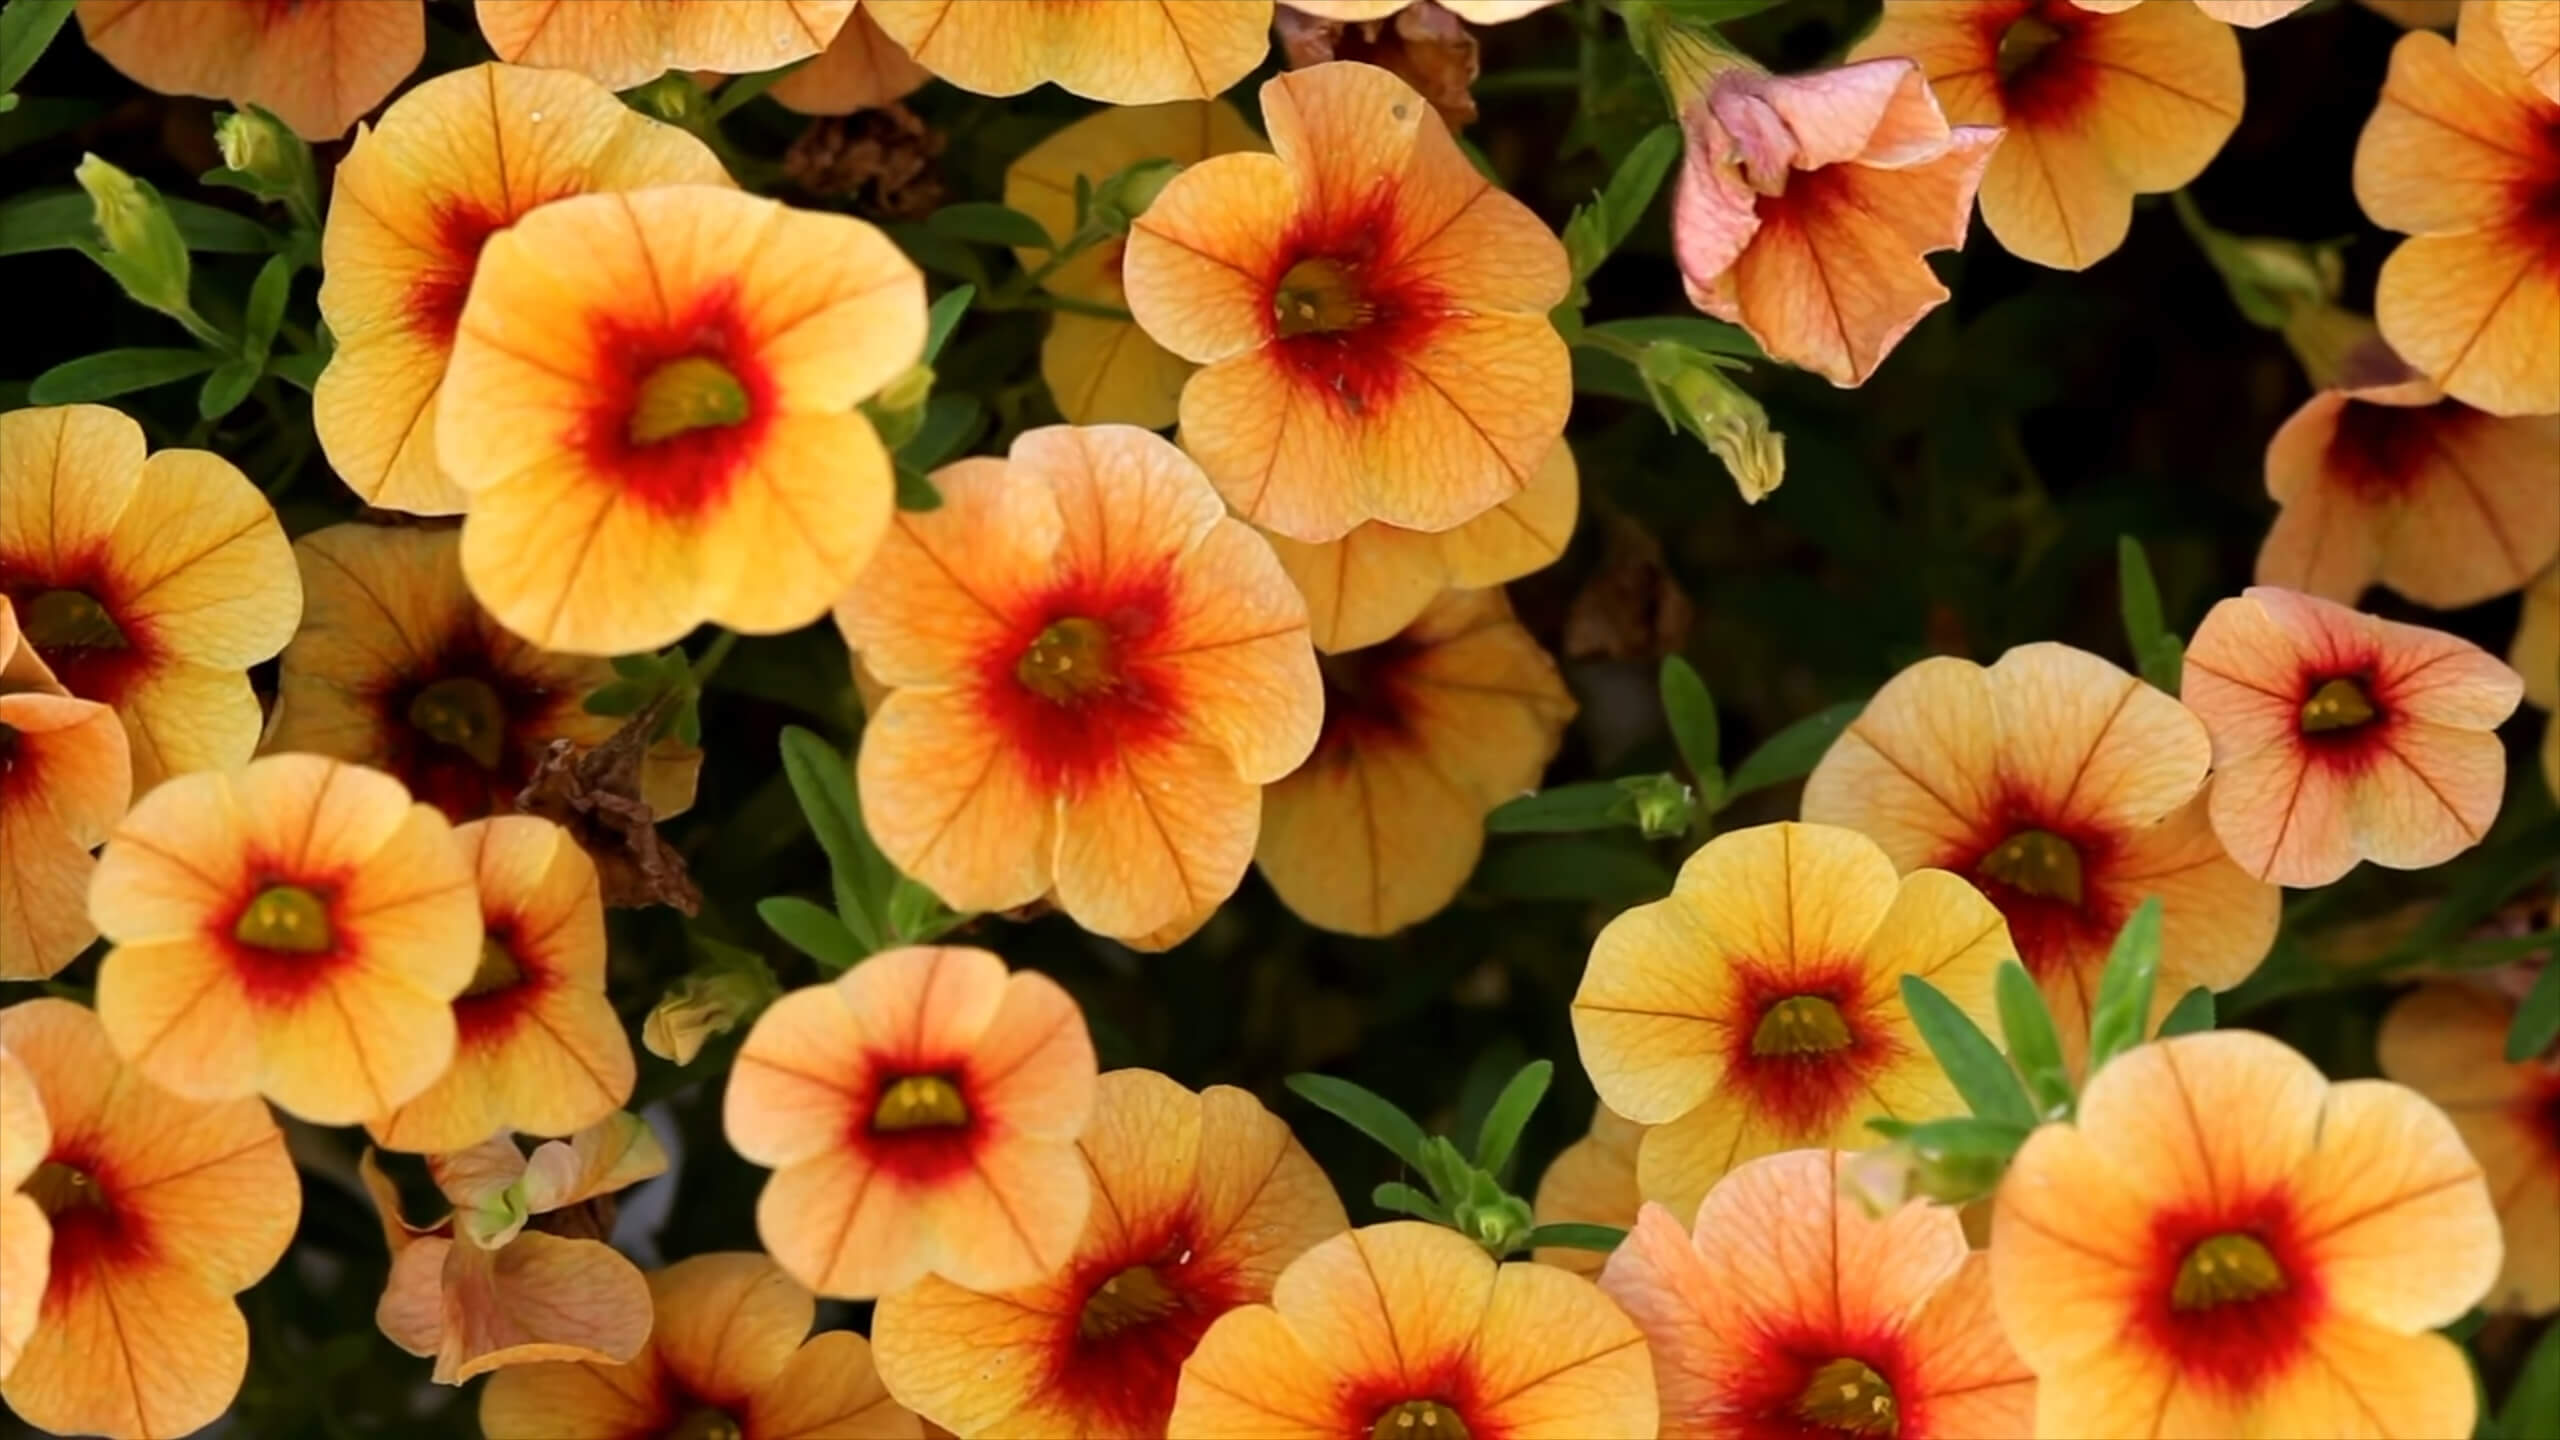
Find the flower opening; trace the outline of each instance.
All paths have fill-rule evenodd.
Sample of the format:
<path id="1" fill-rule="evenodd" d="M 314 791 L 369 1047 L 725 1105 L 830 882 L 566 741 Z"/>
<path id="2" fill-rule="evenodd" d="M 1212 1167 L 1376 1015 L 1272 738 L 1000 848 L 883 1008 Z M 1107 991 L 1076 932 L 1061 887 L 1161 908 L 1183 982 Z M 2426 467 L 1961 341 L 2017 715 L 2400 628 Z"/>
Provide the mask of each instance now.
<path id="1" fill-rule="evenodd" d="M 1893 1437 L 1900 1430 L 1894 1387 L 1874 1369 L 1859 1359 L 1844 1357 L 1829 1361 L 1816 1369 L 1797 1401 L 1797 1412 L 1812 1425 L 1848 1435 Z"/>
<path id="2" fill-rule="evenodd" d="M 1820 995 L 1791 995 L 1767 1009 L 1754 1031 L 1749 1048 L 1754 1056 L 1828 1054 L 1848 1047 L 1853 1039 L 1837 1005 Z"/>
<path id="3" fill-rule="evenodd" d="M 1353 330 L 1372 321 L 1377 315 L 1376 307 L 1364 296 L 1357 275 L 1336 260 L 1319 257 L 1299 261 L 1283 274 L 1274 293 L 1272 310 L 1277 334 L 1285 338 L 1314 333 L 1333 334 Z"/>
<path id="4" fill-rule="evenodd" d="M 1049 623 L 1033 638 L 1015 667 L 1015 675 L 1025 687 L 1046 700 L 1063 705 L 1115 687 L 1120 680 L 1113 662 L 1112 630 L 1103 622 L 1071 615 Z"/>
<path id="5" fill-rule="evenodd" d="M 109 1211 L 111 1206 L 96 1177 L 89 1171 L 59 1160 L 49 1159 L 38 1165 L 21 1187 L 21 1192 L 31 1198 L 48 1219 L 57 1222 L 77 1211 Z"/>
<path id="6" fill-rule="evenodd" d="M 1409 1400 L 1394 1405 L 1379 1415 L 1370 1432 L 1372 1440 L 1448 1440 L 1469 1440 L 1470 1432 L 1464 1421 L 1453 1408 L 1437 1400 Z"/>
<path id="7" fill-rule="evenodd" d="M 1122 1269 L 1102 1281 L 1087 1298 L 1078 1313 L 1076 1334 L 1082 1340 L 1106 1339 L 1159 1320 L 1182 1303 L 1181 1297 L 1151 1265 L 1139 1264 Z"/>
<path id="8" fill-rule="evenodd" d="M 639 382 L 626 431 L 632 444 L 639 446 L 653 445 L 693 431 L 736 426 L 751 418 L 749 395 L 737 375 L 717 360 L 704 355 L 687 355 L 658 365 Z"/>
<path id="9" fill-rule="evenodd" d="M 2027 829 L 2005 839 L 1977 863 L 1976 872 L 2029 896 L 2057 900 L 2077 907 L 2084 899 L 2082 857 L 2069 841 L 2047 830 Z"/>
<path id="10" fill-rule="evenodd" d="M 79 589 L 62 589 L 39 592 L 30 598 L 20 610 L 19 623 L 26 640 L 41 651 L 82 650 L 120 650 L 129 646 L 124 632 L 97 598 Z"/>
<path id="11" fill-rule="evenodd" d="M 2379 712 L 2366 688 L 2352 677 L 2336 677 L 2320 682 L 2299 709 L 2301 727 L 2306 734 L 2328 734 L 2359 729 L 2379 719 Z"/>
<path id="12" fill-rule="evenodd" d="M 482 998 L 512 989 L 525 981 L 524 972 L 510 948 L 498 935 L 492 934 L 483 938 L 478 965 L 460 998 L 465 1000 Z"/>
<path id="13" fill-rule="evenodd" d="M 666 1440 L 741 1440 L 745 1432 L 737 1419 L 724 1409 L 703 1406 L 687 1414 L 671 1429 L 666 1432 Z"/>
<path id="14" fill-rule="evenodd" d="M 234 938 L 245 945 L 272 952 L 307 955 L 326 954 L 334 948 L 335 938 L 326 901 L 311 889 L 290 883 L 270 885 L 258 892 L 241 913 L 233 928 Z"/>
<path id="15" fill-rule="evenodd" d="M 2064 32 L 2034 12 L 2029 12 L 2018 17 L 2002 31 L 1996 53 L 1995 65 L 1997 73 L 2003 82 L 2010 82 L 2035 65 L 2053 46 L 2064 38 Z"/>
<path id="16" fill-rule="evenodd" d="M 2210 1237 L 2191 1249 L 2180 1263 L 2171 1291 L 2171 1308 L 2180 1311 L 2204 1310 L 2227 1304 L 2244 1303 L 2282 1292 L 2286 1287 L 2285 1275 L 2264 1242 L 2247 1233 L 2233 1232 Z"/>
<path id="17" fill-rule="evenodd" d="M 452 675 L 421 687 L 405 709 L 410 726 L 434 741 L 462 752 L 483 770 L 497 770 L 503 758 L 506 739 L 506 708 L 490 682 L 475 675 Z"/>
<path id="18" fill-rule="evenodd" d="M 900 1076 L 886 1087 L 874 1109 L 871 1121 L 872 1132 L 894 1134 L 919 1130 L 964 1128 L 970 1124 L 972 1112 L 953 1078 L 937 1074 Z"/>

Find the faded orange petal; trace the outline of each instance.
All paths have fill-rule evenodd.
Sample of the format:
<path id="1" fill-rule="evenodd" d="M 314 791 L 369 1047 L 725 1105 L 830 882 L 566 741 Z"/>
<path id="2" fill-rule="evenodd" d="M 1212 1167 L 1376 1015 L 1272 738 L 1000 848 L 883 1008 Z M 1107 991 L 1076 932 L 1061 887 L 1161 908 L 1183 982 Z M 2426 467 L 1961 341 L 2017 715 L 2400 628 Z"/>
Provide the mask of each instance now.
<path id="1" fill-rule="evenodd" d="M 2560 1070 L 2539 1059 L 2516 1065 L 2503 1061 L 2504 1044 L 2514 1020 L 2515 1003 L 2482 989 L 2458 984 L 2432 984 L 2403 997 L 2385 1018 L 2377 1045 L 2384 1076 L 2412 1087 L 2445 1110 L 2469 1151 L 2477 1158 L 2498 1211 L 2506 1245 L 2499 1277 L 2485 1304 L 2494 1309 L 2541 1315 L 2560 1308 L 2560 1237 L 2546 1221 L 2560 1204 L 2560 1160 L 2549 1146 L 2543 1123 L 2551 1105 L 2560 1102 Z"/>
<path id="2" fill-rule="evenodd" d="M 702 70 L 738 74 L 768 70 L 822 52 L 854 13 L 856 0 L 687 0 L 679 5 L 656 0 L 475 0 L 476 17 L 490 47 L 502 61 L 581 72 L 614 91 L 630 88 L 670 70 Z"/>
<path id="3" fill-rule="evenodd" d="M 786 108 L 806 114 L 841 115 L 891 104 L 909 95 L 932 77 L 885 34 L 867 11 L 858 8 L 819 55 L 775 82 L 765 93 Z"/>
<path id="4" fill-rule="evenodd" d="M 863 8 L 924 67 L 962 89 L 990 95 L 1015 95 L 1046 81 L 1086 98 L 1121 106 L 1213 97 L 1234 84 L 1266 55 L 1271 17 L 1271 0 L 1159 0 L 1155 5 L 1085 5 L 1072 0 L 1018 0 L 1001 7 L 949 0 L 871 0 Z"/>
<path id="5" fill-rule="evenodd" d="M 424 54 L 423 0 L 313 0 L 281 7 L 264 0 L 196 0 L 174 5 L 161 0 L 82 0 L 76 13 L 91 47 L 123 73 L 153 90 L 263 106 L 309 141 L 336 140 L 415 69 Z"/>
<path id="6" fill-rule="evenodd" d="M 2532 85 L 2547 98 L 2560 103 L 2560 4 L 2553 0 L 2494 0 L 2498 32 L 2516 65 Z"/>

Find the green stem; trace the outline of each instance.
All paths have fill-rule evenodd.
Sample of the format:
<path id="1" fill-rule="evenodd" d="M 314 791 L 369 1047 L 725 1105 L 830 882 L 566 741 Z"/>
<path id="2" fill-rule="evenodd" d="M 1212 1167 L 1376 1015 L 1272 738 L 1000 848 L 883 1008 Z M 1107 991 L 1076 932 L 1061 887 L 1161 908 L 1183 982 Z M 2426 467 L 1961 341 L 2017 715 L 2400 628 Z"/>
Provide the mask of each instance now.
<path id="1" fill-rule="evenodd" d="M 1571 343 L 1579 346 L 1615 356 L 1641 369 L 1644 347 L 1615 335 L 1586 327 Z"/>
<path id="2" fill-rule="evenodd" d="M 1479 97 L 1527 93 L 1574 91 L 1581 86 L 1582 78 L 1577 70 L 1556 68 L 1502 72 L 1483 77 L 1475 84 L 1474 93 Z"/>
<path id="3" fill-rule="evenodd" d="M 736 632 L 724 629 L 691 665 L 692 682 L 697 689 L 705 685 L 727 659 L 741 637 Z"/>

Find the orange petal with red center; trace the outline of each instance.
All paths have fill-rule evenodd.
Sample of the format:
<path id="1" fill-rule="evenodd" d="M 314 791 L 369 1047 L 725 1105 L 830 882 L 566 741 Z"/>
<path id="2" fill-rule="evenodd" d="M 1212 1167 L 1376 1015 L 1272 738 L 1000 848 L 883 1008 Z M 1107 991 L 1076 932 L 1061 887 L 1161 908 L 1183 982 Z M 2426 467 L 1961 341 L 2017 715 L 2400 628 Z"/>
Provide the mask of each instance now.
<path id="1" fill-rule="evenodd" d="M 956 910 L 1003 910 L 1027 904 L 1050 891 L 1057 804 L 998 728 L 986 723 L 983 704 L 967 691 L 935 687 L 897 690 L 873 711 L 858 758 L 862 804 L 868 828 L 885 855 Z"/>
<path id="2" fill-rule="evenodd" d="M 1621 1246 L 1611 1253 L 1599 1275 L 1600 1289 L 1626 1312 L 1646 1338 L 1651 1351 L 1661 1413 L 1676 1433 L 1703 1432 L 1721 1411 L 1720 1398 L 1737 1391 L 1757 1367 L 1757 1358 L 1715 1322 L 1728 1317 L 1731 1302 L 1708 1271 L 1686 1228 L 1661 1204 L 1644 1204 Z"/>
<path id="3" fill-rule="evenodd" d="M 1692 1242 L 1721 1293 L 1711 1322 L 1729 1331 L 1805 1326 L 1851 1335 L 1898 1328 L 1905 1318 L 1952 1278 L 1968 1254 L 1961 1223 L 1951 1210 L 1916 1200 L 1881 1218 L 1872 1218 L 1841 1190 L 1840 1171 L 1849 1157 L 1844 1152 L 1799 1151 L 1740 1166 L 1708 1195 L 1693 1229 Z"/>
<path id="4" fill-rule="evenodd" d="M 2137 1329 L 2146 1306 L 2154 1304 L 2151 1233 L 2155 1212 L 2132 1180 L 2081 1128 L 2049 1124 L 2028 1137 L 1996 1196 L 1990 1260 L 1996 1309 L 2010 1341 L 2038 1374 L 2077 1374 L 2093 1360 L 2112 1360 L 2145 1376 L 2172 1373 L 2172 1358 L 2149 1346 L 2123 1343 Z M 2040 1387 L 2039 1407 L 2063 1404 L 2063 1396 L 2076 1395 L 2078 1404 L 2134 1404 L 2131 1395 L 2091 1395 L 2089 1385 L 2061 1384 Z M 2160 1386 L 2153 1385 L 2145 1396 L 2156 1407 Z M 2052 1433 L 2095 1433 L 2084 1426 Z"/>
<path id="5" fill-rule="evenodd" d="M 2517 68 L 2543 97 L 2560 104 L 2560 4 L 2550 0 L 2496 0 L 2494 15 L 2499 35 Z"/>
<path id="6" fill-rule="evenodd" d="M 2034 1434 L 2038 1380 L 2010 1344 L 1996 1313 L 1987 1254 L 1969 1253 L 1958 1270 L 1912 1317 L 1905 1332 L 1916 1357 L 1916 1389 L 1929 1397 L 1932 1417 L 1951 1435 L 2026 1437 Z"/>
<path id="7" fill-rule="evenodd" d="M 2059 821 L 2077 822 L 2112 831 L 2146 827 L 2192 799 L 2201 787 L 2212 755 L 2206 728 L 2176 700 L 2098 656 L 2061 644 L 2037 643 L 2011 649 L 1985 673 L 2001 738 L 2000 770 L 2008 783 Z"/>
<path id="8" fill-rule="evenodd" d="M 514 1365 L 568 1360 L 618 1364 L 629 1361 L 649 1338 L 651 1317 L 646 1280 L 631 1262 L 599 1240 L 568 1239 L 528 1229 L 494 1252 L 458 1241 L 449 1248 L 443 1269 L 443 1325 L 433 1378 L 437 1383 L 458 1385 L 472 1376 Z"/>
<path id="9" fill-rule="evenodd" d="M 2438 34 L 2412 33 L 2398 41 L 2379 102 L 2359 138 L 2352 177 L 2359 204 L 2377 225 L 2411 234 L 2459 234 L 2496 226 L 2515 217 L 2515 195 L 2536 178 L 2534 159 L 2540 148 L 2528 106 L 2499 96 L 2459 59 L 2454 45 Z"/>
<path id="10" fill-rule="evenodd" d="M 1987 671 L 1954 657 L 1932 657 L 1909 666 L 1880 689 L 1817 765 L 1805 786 L 1801 812 L 1809 822 L 1850 826 L 1878 841 L 1899 867 L 1919 867 L 1971 842 L 1984 818 L 1993 814 L 2001 783 L 1996 763 L 2002 737 Z"/>
<path id="11" fill-rule="evenodd" d="M 2315 1067 L 2284 1045 L 2264 1035 L 2231 1030 L 2137 1048 L 2113 1061 L 2088 1083 L 2078 1122 L 2119 1176 L 2156 1207 L 2238 1205 L 2289 1185 L 2328 1138 L 2322 1133 L 2327 1082 Z M 2207 1117 L 2248 1114 L 2249 1125 L 2208 1124 Z"/>
<path id="12" fill-rule="evenodd" d="M 1756 234 L 1731 271 L 1743 324 L 1773 357 L 1815 372 L 1843 387 L 1863 383 L 1903 334 L 1949 293 L 1896 232 L 1855 197 L 1861 185 L 1845 178 L 1852 166 L 1837 172 L 1815 172 L 1798 177 L 1783 203 L 1768 207 Z"/>
<path id="13" fill-rule="evenodd" d="M 2408 483 L 2411 493 L 2383 544 L 2378 578 L 2395 590 L 2432 608 L 2457 609 L 2522 587 L 2560 551 L 2560 488 L 2547 483 L 2550 456 L 2560 453 L 2560 416 L 2492 418 L 2451 401 L 2421 411 L 2428 448 Z"/>
<path id="14" fill-rule="evenodd" d="M 1224 360 L 1264 345 L 1272 335 L 1272 291 L 1288 230 L 1305 203 L 1300 172 L 1289 161 L 1267 154 L 1219 155 L 1189 167 L 1167 184 L 1130 231 L 1121 271 L 1127 304 L 1147 335 L 1172 353 L 1201 364 Z"/>
<path id="15" fill-rule="evenodd" d="M 836 607 L 837 625 L 872 677 L 891 687 L 948 686 L 976 681 L 987 654 L 1014 639 L 1014 615 L 1053 582 L 1063 526 L 1056 497 L 1047 487 L 1012 482 L 1004 459 L 978 456 L 946 466 L 932 476 L 944 503 L 929 512 L 898 511 L 875 557 Z"/>
<path id="16" fill-rule="evenodd" d="M 1124 745 L 1114 766 L 1094 778 L 1060 815 L 1054 874 L 1058 903 L 1077 923 L 1101 935 L 1137 937 L 1200 912 L 1232 895 L 1252 857 L 1261 804 L 1260 787 L 1237 776 L 1233 760 L 1212 745 L 1176 737 L 1141 748 Z"/>
<path id="17" fill-rule="evenodd" d="M 0 1392 L 16 1417 L 51 1433 L 130 1437 L 189 1434 L 228 1411 L 246 1373 L 248 1326 L 232 1297 L 175 1268 L 104 1265 L 85 1261 L 76 1269 L 56 1268 L 43 1319 Z M 148 1320 L 148 1333 L 139 1340 L 126 1329 L 128 1316 Z"/>
<path id="18" fill-rule="evenodd" d="M 2194 986 L 2223 991 L 2244 981 L 2271 949 L 2280 921 L 2281 891 L 2247 873 L 2231 860 L 2211 827 L 2208 796 L 2201 794 L 2165 819 L 2126 835 L 2110 882 L 2131 895 L 2158 895 L 2164 904 L 2162 960 L 2155 989 L 2155 1005 L 2164 1010 Z M 2093 987 L 2104 958 L 2095 952 L 2075 968 L 2074 986 Z M 2064 1025 L 2066 1051 L 2074 1048 L 2078 1032 Z"/>
<path id="19" fill-rule="evenodd" d="M 2376 316 L 2389 343 L 2453 397 L 2496 415 L 2535 415 L 2560 411 L 2560 351 L 2543 343 L 2560 325 L 2560 269 L 2549 260 L 2548 235 L 2515 225 L 2470 234 L 2421 236 L 2404 242 L 2385 263 L 2376 294 Z"/>
<path id="20" fill-rule="evenodd" d="M 1333 1376 L 1317 1365 L 1289 1322 L 1270 1307 L 1249 1305 L 1229 1312 L 1213 1323 L 1185 1363 L 1167 1433 L 1209 1440 L 1335 1440 L 1375 1417 L 1355 1412 Z"/>
<path id="21" fill-rule="evenodd" d="M 9 899 L 0 918 L 0 979 L 43 979 L 61 970 L 98 935 L 86 905 L 88 885 L 97 864 L 90 853 L 123 814 L 131 794 L 131 753 L 112 709 L 52 693 L 0 693 L 0 728 L 7 732 L 9 783 L 0 792 L 0 848 L 10 856 L 0 889 Z"/>
<path id="22" fill-rule="evenodd" d="M 2477 1383 L 2465 1351 L 2441 1334 L 2417 1334 L 2340 1315 L 2309 1327 L 2304 1339 L 2319 1361 L 2292 1366 L 2273 1378 L 2253 1409 L 2259 1434 L 2384 1436 L 2463 1433 L 2477 1421 Z"/>
<path id="23" fill-rule="evenodd" d="M 812 115 L 843 115 L 891 104 L 909 95 L 932 77 L 885 34 L 868 12 L 857 8 L 820 54 L 773 84 L 766 93 L 785 108 Z"/>
<path id="24" fill-rule="evenodd" d="M 1493 1297 L 1500 1268 L 1485 1252 L 1452 1229 L 1418 1222 L 1399 1221 L 1353 1230 L 1310 1249 L 1280 1274 L 1272 1303 L 1320 1371 L 1366 1383 L 1362 1388 L 1416 1394 L 1467 1356 Z"/>
<path id="25" fill-rule="evenodd" d="M 650 1345 L 672 1378 L 703 1403 L 727 1408 L 772 1385 L 808 1333 L 816 1317 L 815 1297 L 764 1256 L 750 1251 L 696 1256 L 655 1273 L 648 1279 L 657 1318 Z"/>
<path id="26" fill-rule="evenodd" d="M 531 66 L 579 71 L 612 90 L 629 89 L 670 70 L 705 70 L 739 75 L 769 70 L 822 52 L 854 13 L 856 0 L 694 0 L 677 7 L 641 0 L 476 0 L 475 11 L 484 37 L 499 59 Z"/>
<path id="27" fill-rule="evenodd" d="M 1561 1150 L 1542 1175 L 1535 1193 L 1534 1214 L 1539 1224 L 1586 1223 L 1625 1228 L 1634 1224 L 1642 1204 L 1636 1177 L 1636 1150 L 1643 1129 L 1604 1105 L 1597 1105 L 1588 1134 Z M 1538 1248 L 1535 1259 L 1589 1276 L 1597 1276 L 1608 1256 L 1589 1250 L 1553 1246 Z"/>
<path id="28" fill-rule="evenodd" d="M 1477 1322 L 1469 1366 L 1472 1388 L 1486 1397 L 1479 1422 L 1501 1434 L 1550 1437 L 1641 1436 L 1654 1434 L 1660 1417 L 1652 1363 L 1643 1333 L 1589 1280 L 1551 1266 L 1514 1262 L 1500 1266 L 1483 1314 Z"/>
<path id="29" fill-rule="evenodd" d="M 91 47 L 132 80 L 161 93 L 193 95 L 265 107 L 309 141 L 335 140 L 415 70 L 424 52 L 424 7 L 416 0 L 276 6 L 258 0 L 206 0 L 175 6 L 152 0 L 83 0 L 77 13 Z"/>

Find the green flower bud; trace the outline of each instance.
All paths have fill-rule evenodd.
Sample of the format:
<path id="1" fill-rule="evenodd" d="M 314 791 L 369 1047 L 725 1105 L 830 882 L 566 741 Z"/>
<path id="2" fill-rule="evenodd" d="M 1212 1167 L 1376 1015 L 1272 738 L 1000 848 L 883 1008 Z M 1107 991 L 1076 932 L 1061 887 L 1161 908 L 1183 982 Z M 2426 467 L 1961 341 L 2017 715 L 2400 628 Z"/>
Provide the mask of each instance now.
<path id="1" fill-rule="evenodd" d="M 166 204 L 154 187 L 92 154 L 85 155 L 74 176 L 93 201 L 95 221 L 105 248 L 89 252 L 136 302 L 173 316 L 192 316 L 188 295 L 191 267 L 186 247 Z"/>
<path id="2" fill-rule="evenodd" d="M 1184 167 L 1169 159 L 1157 158 L 1140 161 L 1105 179 L 1094 191 L 1091 213 L 1092 221 L 1115 233 L 1125 232 L 1149 207 L 1165 187 Z"/>
<path id="3" fill-rule="evenodd" d="M 1644 349 L 1638 371 L 1665 420 L 1694 433 L 1725 465 L 1747 503 L 1757 503 L 1783 483 L 1785 468 L 1783 437 L 1770 427 L 1766 412 L 1755 399 L 1728 380 L 1716 359 L 1674 342 L 1657 340 Z"/>

